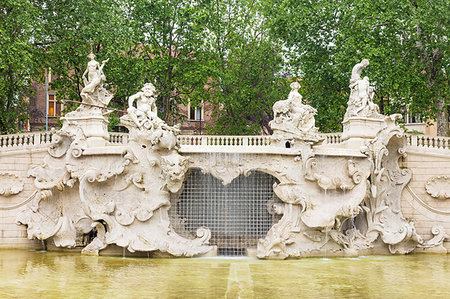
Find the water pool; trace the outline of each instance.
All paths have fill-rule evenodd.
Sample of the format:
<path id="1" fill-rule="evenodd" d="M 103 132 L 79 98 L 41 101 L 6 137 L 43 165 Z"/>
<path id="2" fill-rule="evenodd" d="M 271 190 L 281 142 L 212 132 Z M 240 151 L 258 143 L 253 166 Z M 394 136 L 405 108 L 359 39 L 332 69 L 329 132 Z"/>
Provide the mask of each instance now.
<path id="1" fill-rule="evenodd" d="M 450 255 L 373 256 L 353 258 L 332 258 L 328 259 L 308 258 L 297 260 L 271 261 L 243 258 L 157 259 L 82 256 L 78 253 L 7 250 L 0 250 L 0 298 L 56 298 L 60 297 L 81 298 L 124 298 L 132 296 L 151 298 L 324 298 L 334 297 L 385 298 L 445 298 L 450 296 Z"/>

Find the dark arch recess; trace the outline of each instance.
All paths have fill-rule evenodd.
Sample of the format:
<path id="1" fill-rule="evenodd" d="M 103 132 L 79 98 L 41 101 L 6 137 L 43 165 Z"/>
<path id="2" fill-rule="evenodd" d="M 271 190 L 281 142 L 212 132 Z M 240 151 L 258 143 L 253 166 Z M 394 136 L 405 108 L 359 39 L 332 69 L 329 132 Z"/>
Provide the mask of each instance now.
<path id="1" fill-rule="evenodd" d="M 184 183 L 184 187 L 172 209 L 176 212 L 175 230 L 182 235 L 189 233 L 193 236 L 198 227 L 208 227 L 211 231 L 211 237 L 210 244 L 218 246 L 218 255 L 245 255 L 247 250 L 256 248 L 258 239 L 265 237 L 271 226 L 279 220 L 280 216 L 272 214 L 271 205 L 275 201 L 279 201 L 273 191 L 273 184 L 279 180 L 269 174 L 258 171 L 252 171 L 249 176 L 240 175 L 229 184 L 224 186 L 221 181 L 208 174 L 204 174 L 198 169 L 191 169 Z"/>

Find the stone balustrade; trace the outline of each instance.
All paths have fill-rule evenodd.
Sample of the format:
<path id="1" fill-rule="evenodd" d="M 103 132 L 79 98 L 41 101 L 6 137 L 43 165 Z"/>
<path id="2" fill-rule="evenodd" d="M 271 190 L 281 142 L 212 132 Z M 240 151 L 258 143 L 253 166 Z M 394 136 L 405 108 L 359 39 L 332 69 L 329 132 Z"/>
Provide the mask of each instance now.
<path id="1" fill-rule="evenodd" d="M 128 133 L 121 133 L 113 132 L 109 132 L 109 142 L 112 144 L 127 144 L 128 142 Z"/>
<path id="2" fill-rule="evenodd" d="M 337 132 L 335 133 L 327 133 L 321 134 L 324 138 L 325 136 L 324 143 L 325 144 L 337 144 L 342 142 L 342 134 L 341 132 Z"/>
<path id="3" fill-rule="evenodd" d="M 436 136 L 437 137 L 422 135 L 417 135 L 407 134 L 407 141 L 409 146 L 412 147 L 424 148 L 449 150 L 450 148 L 450 138 L 448 137 Z"/>
<path id="4" fill-rule="evenodd" d="M 0 135 L 0 149 L 20 148 L 33 146 L 47 144 L 51 144 L 52 132 L 48 131 L 43 132 L 35 132 L 25 133 L 6 135 Z"/>
<path id="5" fill-rule="evenodd" d="M 206 135 L 179 135 L 178 140 L 181 146 L 210 146 L 215 147 L 219 146 L 232 147 L 255 147 L 266 146 L 271 145 L 272 137 L 267 135 L 249 136 L 228 136 Z M 35 132 L 6 135 L 0 135 L 0 149 L 8 149 L 29 147 L 51 143 L 52 132 L 47 131 Z M 414 148 L 425 148 L 443 150 L 450 150 L 450 137 L 420 135 L 406 134 L 407 138 L 408 146 Z M 111 144 L 128 144 L 128 133 L 109 132 L 110 137 L 109 140 Z M 329 133 L 321 134 L 324 138 L 324 144 L 338 144 L 342 142 L 342 133 Z"/>
<path id="6" fill-rule="evenodd" d="M 271 136 L 228 136 L 206 135 L 181 135 L 177 137 L 181 146 L 245 146 L 265 146 L 270 145 L 272 140 Z"/>

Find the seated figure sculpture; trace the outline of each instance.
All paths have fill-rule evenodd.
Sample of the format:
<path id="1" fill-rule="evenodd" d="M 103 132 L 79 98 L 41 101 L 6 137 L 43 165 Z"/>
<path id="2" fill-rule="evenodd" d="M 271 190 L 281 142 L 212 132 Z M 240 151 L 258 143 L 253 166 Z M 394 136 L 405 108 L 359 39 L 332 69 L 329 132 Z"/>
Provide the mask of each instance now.
<path id="1" fill-rule="evenodd" d="M 127 110 L 131 119 L 132 119 L 139 128 L 146 127 L 144 128 L 149 129 L 153 124 L 153 120 L 158 122 L 163 120 L 159 119 L 157 115 L 156 99 L 155 98 L 156 94 L 156 90 L 152 83 L 145 83 L 141 91 L 129 97 L 128 101 L 129 107 Z M 133 104 L 135 100 L 137 106 L 135 108 Z"/>
<path id="2" fill-rule="evenodd" d="M 128 102 L 129 106 L 127 110 L 128 114 L 121 117 L 121 121 L 130 131 L 130 138 L 144 138 L 150 140 L 154 149 L 163 148 L 171 149 L 176 147 L 176 136 L 179 132 L 179 126 L 170 126 L 157 116 L 156 95 L 156 89 L 154 85 L 150 83 L 146 83 L 139 92 L 129 97 Z M 136 107 L 134 106 L 134 102 L 136 102 Z"/>
<path id="3" fill-rule="evenodd" d="M 282 100 L 275 103 L 273 107 L 274 115 L 274 119 L 269 124 L 274 132 L 274 136 L 290 139 L 290 138 L 307 139 L 316 140 L 318 130 L 315 126 L 315 121 L 314 116 L 317 112 L 316 109 L 308 105 L 302 104 L 302 97 L 298 91 L 300 87 L 299 82 L 293 82 L 290 86 L 292 90 L 289 95 L 287 100 Z"/>
<path id="4" fill-rule="evenodd" d="M 344 120 L 348 119 L 350 117 L 359 117 L 378 118 L 382 118 L 382 116 L 379 112 L 379 107 L 373 103 L 374 91 L 372 87 L 370 86 L 368 77 L 361 78 L 361 74 L 364 69 L 369 65 L 369 61 L 367 59 L 363 59 L 360 63 L 356 64 L 353 68 L 349 86 L 351 91 L 348 103 L 347 102 L 348 107 L 345 115 Z"/>

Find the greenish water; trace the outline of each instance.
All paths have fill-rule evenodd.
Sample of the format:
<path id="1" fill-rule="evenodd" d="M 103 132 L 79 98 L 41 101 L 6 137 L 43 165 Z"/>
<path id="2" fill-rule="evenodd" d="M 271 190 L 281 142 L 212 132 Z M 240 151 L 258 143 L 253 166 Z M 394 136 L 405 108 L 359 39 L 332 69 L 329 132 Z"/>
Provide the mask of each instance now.
<path id="1" fill-rule="evenodd" d="M 126 298 L 130 297 L 161 298 L 330 298 L 450 298 L 450 255 L 372 256 L 368 257 L 323 259 L 315 258 L 281 261 L 268 261 L 253 259 L 204 258 L 198 259 L 156 259 L 82 256 L 78 253 L 65 253 L 26 251 L 10 251 L 2 250 L 0 254 L 0 298 L 62 298 Z"/>

